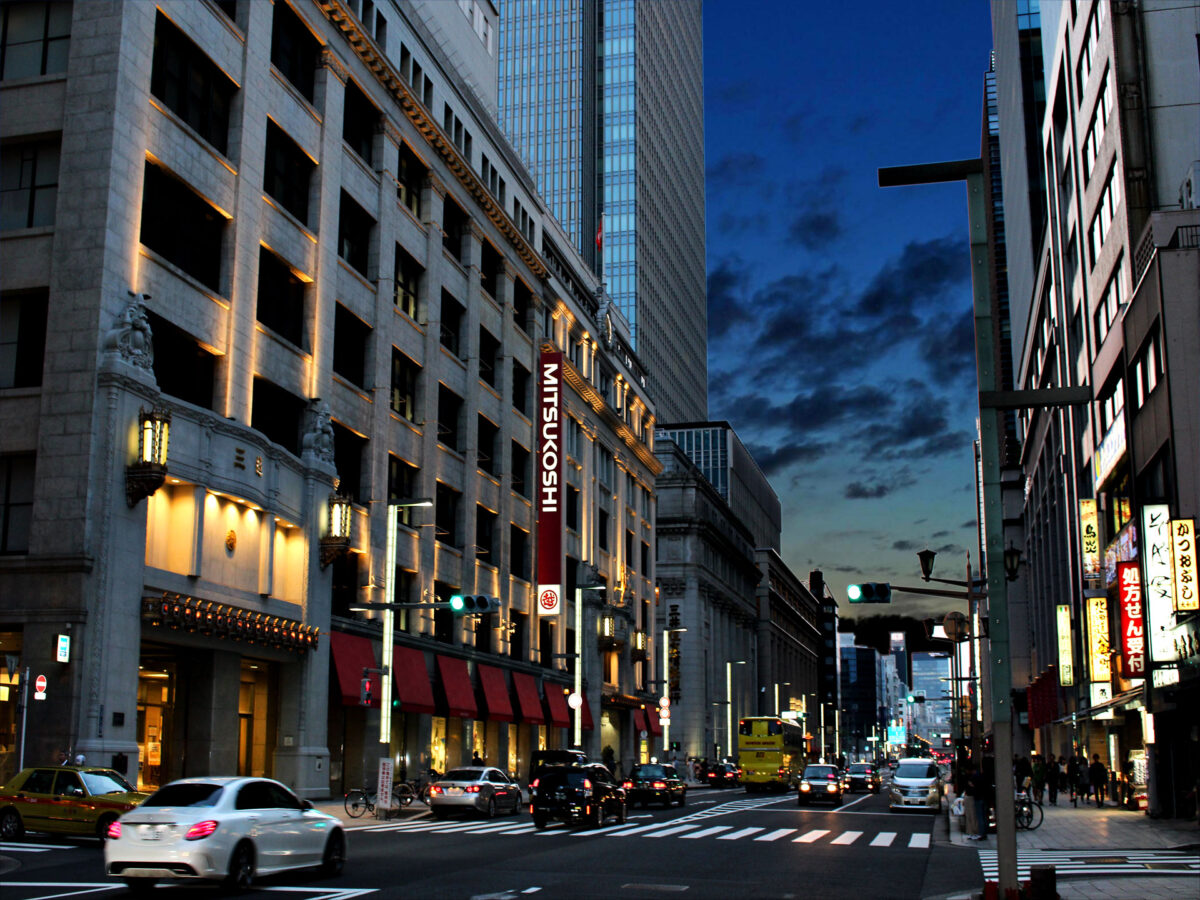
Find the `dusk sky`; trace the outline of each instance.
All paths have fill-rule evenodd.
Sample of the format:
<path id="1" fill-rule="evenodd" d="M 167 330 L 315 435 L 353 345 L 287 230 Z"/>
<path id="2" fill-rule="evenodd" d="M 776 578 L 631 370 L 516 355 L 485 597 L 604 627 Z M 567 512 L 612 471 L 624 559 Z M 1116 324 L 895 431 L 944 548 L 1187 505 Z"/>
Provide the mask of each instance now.
<path id="1" fill-rule="evenodd" d="M 928 546 L 938 552 L 935 577 L 964 579 L 967 549 L 977 567 L 972 440 L 977 412 L 965 185 L 961 183 L 886 189 L 877 187 L 877 168 L 979 156 L 984 83 L 991 44 L 989 4 L 980 0 L 915 4 L 876 0 L 841 3 L 709 0 L 705 4 L 705 78 L 710 419 L 729 420 L 771 481 L 783 504 L 782 556 L 800 579 L 821 568 L 845 616 L 895 612 L 924 616 L 966 606 L 956 601 L 895 597 L 891 606 L 849 606 L 845 585 L 866 580 L 921 587 L 916 551 Z"/>

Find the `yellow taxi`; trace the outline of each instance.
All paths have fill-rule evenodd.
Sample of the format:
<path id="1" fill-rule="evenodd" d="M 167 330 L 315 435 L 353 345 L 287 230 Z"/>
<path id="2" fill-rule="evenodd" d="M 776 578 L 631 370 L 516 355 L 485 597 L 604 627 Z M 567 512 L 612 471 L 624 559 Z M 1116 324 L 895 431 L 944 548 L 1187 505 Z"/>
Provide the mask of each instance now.
<path id="1" fill-rule="evenodd" d="M 104 839 L 110 824 L 123 813 L 141 804 L 150 795 L 135 790 L 119 773 L 110 769 L 82 766 L 45 766 L 25 768 L 0 789 L 0 842 L 17 840 L 27 831 L 98 837 Z"/>

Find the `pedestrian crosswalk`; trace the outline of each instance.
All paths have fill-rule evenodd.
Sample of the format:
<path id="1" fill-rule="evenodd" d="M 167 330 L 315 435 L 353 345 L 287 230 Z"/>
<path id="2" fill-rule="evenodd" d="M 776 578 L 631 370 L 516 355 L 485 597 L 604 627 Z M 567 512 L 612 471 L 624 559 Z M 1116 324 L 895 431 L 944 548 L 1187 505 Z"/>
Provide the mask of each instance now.
<path id="1" fill-rule="evenodd" d="M 23 853 L 42 853 L 53 850 L 74 849 L 73 845 L 61 844 L 28 843 L 23 842 L 0 842 L 0 853 L 8 853 L 12 852 Z"/>
<path id="2" fill-rule="evenodd" d="M 724 841 L 747 840 L 772 843 L 820 844 L 842 847 L 865 846 L 880 848 L 905 847 L 912 849 L 929 849 L 931 841 L 930 833 L 915 833 L 903 836 L 893 831 L 870 833 L 859 830 L 832 831 L 828 829 L 768 828 L 760 826 L 713 825 L 699 817 L 688 817 L 645 824 L 618 823 L 590 829 L 573 829 L 556 822 L 540 832 L 528 819 L 516 822 L 496 823 L 462 822 L 454 823 L 424 820 L 408 823 L 384 824 L 355 829 L 359 831 L 407 834 L 477 834 L 495 836 L 514 836 L 532 834 L 546 838 L 569 836 L 576 838 L 598 837 L 613 838 L 635 837 L 651 839 L 674 838 L 692 840 L 711 838 Z"/>
<path id="3" fill-rule="evenodd" d="M 1193 852 L 1165 850 L 1017 850 L 1018 880 L 1029 879 L 1031 866 L 1053 865 L 1057 875 L 1170 875 L 1193 874 L 1200 876 L 1200 854 Z M 997 850 L 979 848 L 979 858 L 985 879 L 994 880 L 998 878 Z"/>

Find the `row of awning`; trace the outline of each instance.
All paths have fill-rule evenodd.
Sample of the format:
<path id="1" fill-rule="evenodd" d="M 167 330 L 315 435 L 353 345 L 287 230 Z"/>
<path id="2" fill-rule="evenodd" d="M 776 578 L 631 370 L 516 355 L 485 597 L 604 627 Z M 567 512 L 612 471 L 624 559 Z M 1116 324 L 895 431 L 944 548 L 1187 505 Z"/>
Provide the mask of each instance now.
<path id="1" fill-rule="evenodd" d="M 639 735 L 642 731 L 646 731 L 650 736 L 662 736 L 662 729 L 657 710 L 651 710 L 637 709 L 633 711 L 633 721 L 635 730 Z"/>
<path id="2" fill-rule="evenodd" d="M 434 714 L 471 719 L 569 727 L 570 715 L 565 695 L 555 686 L 546 691 L 544 706 L 534 675 L 522 672 L 511 671 L 511 694 L 503 668 L 477 662 L 478 694 L 469 673 L 466 659 L 435 653 L 435 664 L 441 695 L 435 703 L 434 683 L 427 668 L 424 652 L 416 648 L 395 645 L 392 664 L 394 692 L 401 712 Z M 357 706 L 361 701 L 361 684 L 364 669 L 378 669 L 373 642 L 367 638 L 335 631 L 330 633 L 330 646 L 343 704 Z M 371 706 L 378 708 L 380 699 L 380 675 L 371 672 Z M 593 730 L 594 724 L 586 697 L 581 708 L 583 730 Z"/>

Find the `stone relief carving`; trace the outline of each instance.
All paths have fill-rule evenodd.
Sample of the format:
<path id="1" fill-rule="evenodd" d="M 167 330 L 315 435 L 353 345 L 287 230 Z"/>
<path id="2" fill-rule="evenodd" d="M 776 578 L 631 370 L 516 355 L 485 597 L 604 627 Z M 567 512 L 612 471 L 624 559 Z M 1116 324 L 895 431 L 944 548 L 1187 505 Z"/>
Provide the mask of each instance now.
<path id="1" fill-rule="evenodd" d="M 105 353 L 116 354 L 125 362 L 153 373 L 154 357 L 151 329 L 143 302 L 150 299 L 150 295 L 129 291 L 131 299 L 114 320 L 113 324 L 105 335 L 103 347 Z"/>
<path id="2" fill-rule="evenodd" d="M 333 465 L 335 461 L 334 454 L 334 438 L 331 420 L 331 413 L 327 403 L 315 397 L 310 403 L 308 410 L 308 424 L 302 439 L 302 458 L 312 458 Z"/>

